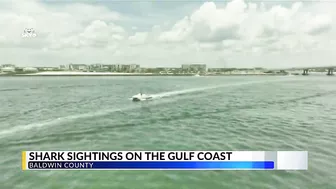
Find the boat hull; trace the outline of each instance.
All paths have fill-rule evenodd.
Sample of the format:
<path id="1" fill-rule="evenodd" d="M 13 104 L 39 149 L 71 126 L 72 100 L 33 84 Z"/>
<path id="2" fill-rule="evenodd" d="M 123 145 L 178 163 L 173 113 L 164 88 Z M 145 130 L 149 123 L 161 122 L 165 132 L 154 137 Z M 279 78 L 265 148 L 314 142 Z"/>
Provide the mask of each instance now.
<path id="1" fill-rule="evenodd" d="M 152 97 L 149 97 L 145 98 L 132 98 L 132 101 L 136 102 L 141 101 L 148 100 L 152 99 Z"/>

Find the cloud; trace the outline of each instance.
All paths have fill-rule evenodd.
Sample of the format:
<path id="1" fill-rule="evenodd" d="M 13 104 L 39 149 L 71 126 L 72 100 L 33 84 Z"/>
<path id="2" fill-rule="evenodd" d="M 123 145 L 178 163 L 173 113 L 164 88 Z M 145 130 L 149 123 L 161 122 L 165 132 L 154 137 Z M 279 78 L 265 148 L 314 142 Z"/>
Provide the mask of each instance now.
<path id="1" fill-rule="evenodd" d="M 316 35 L 321 34 L 330 30 L 331 30 L 332 21 L 330 17 L 327 15 L 318 15 L 310 19 L 309 23 L 307 23 L 307 24 L 305 32 L 309 33 L 307 34 Z"/>
<path id="2" fill-rule="evenodd" d="M 159 36 L 159 40 L 165 42 L 180 42 L 187 39 L 188 36 L 190 35 L 191 31 L 192 28 L 190 24 L 191 24 L 188 17 L 185 17 L 185 18 L 177 22 L 170 31 L 161 32 L 163 33 Z"/>
<path id="3" fill-rule="evenodd" d="M 241 0 L 234 0 L 228 3 L 212 2 L 200 3 L 195 9 L 195 3 L 181 2 L 171 2 L 163 12 L 164 5 L 149 5 L 144 8 L 136 10 L 137 4 L 130 6 L 121 3 L 117 4 L 103 2 L 97 3 L 78 3 L 74 2 L 62 3 L 43 3 L 39 1 L 29 1 L 20 0 L 12 2 L 0 1 L 0 49 L 0 56 L 12 63 L 16 63 L 20 65 L 54 65 L 65 64 L 69 62 L 92 63 L 100 62 L 113 63 L 137 63 L 143 66 L 178 66 L 184 63 L 205 63 L 212 67 L 231 66 L 241 66 L 245 67 L 262 66 L 272 67 L 291 66 L 302 64 L 323 64 L 316 58 L 323 55 L 326 60 L 336 58 L 333 52 L 336 46 L 335 12 L 336 4 L 332 3 L 306 3 L 298 2 L 290 4 L 272 3 L 251 3 Z M 24 28 L 34 28 L 37 34 L 36 38 L 21 38 Z"/>
<path id="4" fill-rule="evenodd" d="M 0 45 L 6 45 L 12 47 L 40 48 L 42 46 L 46 48 L 58 49 L 63 48 L 93 46 L 106 46 L 106 44 L 112 40 L 116 40 L 117 41 L 123 39 L 122 33 L 126 31 L 121 27 L 112 22 L 121 19 L 121 16 L 117 13 L 111 11 L 104 7 L 81 4 L 72 4 L 68 5 L 51 7 L 41 4 L 37 1 L 19 1 L 14 1 L 13 5 L 8 9 L 0 8 L 0 15 L 3 19 L 0 20 L 0 25 L 1 29 L 0 36 L 4 39 L 0 41 Z M 37 38 L 31 39 L 22 38 L 20 37 L 24 29 L 25 28 L 34 28 L 38 36 Z M 102 18 L 104 21 L 95 19 Z M 30 45 L 24 45 L 28 43 Z"/>
<path id="5" fill-rule="evenodd" d="M 87 47 L 96 47 L 101 48 L 106 47 L 109 45 L 115 45 L 119 43 L 120 41 L 124 39 L 124 34 L 125 32 L 123 28 L 112 23 L 108 24 L 106 22 L 99 20 L 95 20 L 92 22 L 80 32 L 73 35 L 72 36 L 63 38 L 58 40 L 61 44 L 63 48 L 72 47 L 78 48 Z M 54 41 L 50 43 L 54 45 Z"/>
<path id="6" fill-rule="evenodd" d="M 134 35 L 129 37 L 128 39 L 130 42 L 130 44 L 137 45 L 143 44 L 145 43 L 148 36 L 148 33 L 146 32 L 136 32 Z"/>
<path id="7" fill-rule="evenodd" d="M 189 40 L 193 40 L 199 43 L 201 47 L 208 49 L 218 50 L 237 45 L 241 47 L 251 48 L 251 46 L 260 46 L 260 43 L 264 43 L 264 48 L 268 48 L 280 50 L 285 49 L 299 48 L 300 45 L 314 47 L 314 40 L 317 35 L 323 35 L 331 30 L 333 21 L 331 15 L 319 13 L 310 12 L 309 9 L 302 10 L 303 3 L 295 3 L 290 7 L 286 7 L 279 5 L 274 6 L 267 10 L 264 4 L 245 3 L 243 0 L 234 0 L 221 9 L 214 2 L 206 2 L 197 10 L 180 20 L 169 30 L 162 33 L 159 38 L 161 42 L 179 42 Z M 234 43 L 231 41 L 237 41 Z"/>

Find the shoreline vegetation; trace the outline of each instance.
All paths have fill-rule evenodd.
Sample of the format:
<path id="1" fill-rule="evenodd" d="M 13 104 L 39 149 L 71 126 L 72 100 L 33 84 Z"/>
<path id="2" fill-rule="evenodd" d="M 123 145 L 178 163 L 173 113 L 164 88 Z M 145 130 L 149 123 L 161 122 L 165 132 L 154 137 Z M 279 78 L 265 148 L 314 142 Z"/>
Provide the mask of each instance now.
<path id="1" fill-rule="evenodd" d="M 47 72 L 27 73 L 0 73 L 0 77 L 3 76 L 13 76 L 17 77 L 32 76 L 195 76 L 193 77 L 200 76 L 279 76 L 288 75 L 288 73 L 207 73 L 203 74 L 187 73 L 181 73 L 177 74 L 169 73 L 128 73 L 106 72 L 70 72 L 66 71 L 62 72 L 52 71 Z"/>

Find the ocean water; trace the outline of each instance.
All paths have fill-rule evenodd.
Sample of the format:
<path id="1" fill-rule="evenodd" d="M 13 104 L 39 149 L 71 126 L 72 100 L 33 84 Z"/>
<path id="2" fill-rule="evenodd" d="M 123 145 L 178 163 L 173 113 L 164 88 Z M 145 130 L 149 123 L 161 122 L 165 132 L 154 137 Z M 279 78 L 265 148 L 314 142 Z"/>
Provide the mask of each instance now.
<path id="1" fill-rule="evenodd" d="M 225 188 L 250 189 L 274 188 L 303 189 L 336 189 L 336 77 L 316 76 L 273 77 L 269 76 L 244 76 L 238 77 L 227 77 L 0 77 L 0 171 L 0 189 L 58 189 L 62 188 L 109 189 L 114 188 L 127 189 L 144 188 L 221 189 Z M 309 150 L 309 171 L 303 171 L 25 171 L 21 171 L 21 150 L 179 150 L 266 150 L 274 151 L 281 150 Z M 154 100 L 135 103 L 127 99 L 140 91 L 155 95 Z"/>

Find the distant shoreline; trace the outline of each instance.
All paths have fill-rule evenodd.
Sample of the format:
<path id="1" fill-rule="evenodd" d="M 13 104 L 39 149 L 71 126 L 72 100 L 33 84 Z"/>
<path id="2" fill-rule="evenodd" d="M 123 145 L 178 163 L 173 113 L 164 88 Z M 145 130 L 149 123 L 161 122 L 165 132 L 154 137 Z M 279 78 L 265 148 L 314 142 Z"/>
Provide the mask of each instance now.
<path id="1" fill-rule="evenodd" d="M 121 74 L 117 75 L 104 74 L 98 75 L 74 75 L 72 74 L 66 75 L 24 75 L 25 74 L 19 75 L 9 75 L 5 74 L 1 75 L 0 73 L 0 77 L 88 77 L 86 76 L 93 77 L 98 77 L 107 76 L 111 77 L 130 76 L 128 77 L 137 76 L 142 76 L 146 77 L 151 76 L 160 77 L 164 76 L 175 77 L 182 76 L 193 77 L 218 77 L 225 76 L 223 77 L 236 76 L 287 76 L 284 74 L 232 74 L 214 75 L 204 75 L 198 76 L 182 74 L 177 75 L 163 74 L 152 74 L 144 75 L 140 74 L 128 75 L 124 74 L 126 75 Z"/>
<path id="2" fill-rule="evenodd" d="M 96 76 L 192 76 L 197 77 L 197 75 L 193 74 L 169 74 L 149 73 L 125 73 L 105 72 L 41 72 L 37 73 L 25 73 L 27 74 L 20 73 L 16 73 L 0 74 L 0 76 L 17 77 L 27 77 L 48 76 L 56 76 L 60 77 L 65 76 L 91 76 L 89 77 Z M 199 75 L 200 77 L 205 76 L 278 76 L 285 75 L 287 74 L 273 73 L 260 73 L 256 74 L 252 73 L 250 74 L 211 74 Z"/>

